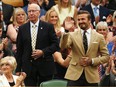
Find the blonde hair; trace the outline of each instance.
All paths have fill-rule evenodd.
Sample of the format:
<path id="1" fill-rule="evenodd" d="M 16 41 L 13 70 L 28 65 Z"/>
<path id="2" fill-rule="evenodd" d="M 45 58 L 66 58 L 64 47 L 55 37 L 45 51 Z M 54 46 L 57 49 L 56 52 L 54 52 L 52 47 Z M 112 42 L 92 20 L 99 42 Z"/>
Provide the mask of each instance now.
<path id="1" fill-rule="evenodd" d="M 113 19 L 114 21 L 116 14 L 116 10 L 113 14 L 112 20 Z M 116 22 L 113 21 L 113 26 L 116 26 Z"/>
<path id="2" fill-rule="evenodd" d="M 20 12 L 24 12 L 25 17 L 24 22 L 25 23 L 27 19 L 27 16 L 24 10 L 20 7 L 17 8 L 16 7 L 13 13 L 13 23 L 14 25 L 18 25 L 16 18 L 18 13 Z"/>
<path id="3" fill-rule="evenodd" d="M 1 65 L 6 63 L 10 64 L 14 72 L 15 68 L 16 70 L 17 64 L 15 57 L 11 56 L 7 56 L 3 58 L 0 60 L 0 68 L 1 66 Z"/>
<path id="4" fill-rule="evenodd" d="M 62 0 L 59 0 L 58 3 L 58 9 L 60 13 L 62 9 Z M 67 7 L 68 7 L 70 13 L 71 10 L 71 6 L 72 4 L 71 0 L 69 0 Z"/>
<path id="5" fill-rule="evenodd" d="M 49 22 L 50 18 L 51 11 L 52 12 L 56 12 L 57 16 L 58 16 L 58 14 L 53 7 L 52 9 L 51 9 L 46 12 L 45 19 L 46 22 Z M 60 29 L 61 25 L 60 24 L 59 16 L 58 19 L 58 20 L 56 25 L 54 26 L 58 29 Z"/>

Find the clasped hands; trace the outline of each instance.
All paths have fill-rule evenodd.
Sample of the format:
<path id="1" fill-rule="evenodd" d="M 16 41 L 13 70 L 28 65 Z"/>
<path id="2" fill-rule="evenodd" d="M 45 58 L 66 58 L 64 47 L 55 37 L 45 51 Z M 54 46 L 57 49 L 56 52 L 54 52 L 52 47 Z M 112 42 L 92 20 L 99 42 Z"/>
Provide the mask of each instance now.
<path id="1" fill-rule="evenodd" d="M 35 60 L 43 55 L 43 51 L 38 49 L 36 49 L 32 52 L 32 56 L 31 54 L 32 58 L 36 59 Z"/>
<path id="2" fill-rule="evenodd" d="M 88 57 L 82 57 L 79 62 L 81 66 L 85 67 L 88 66 L 92 65 L 92 60 Z"/>

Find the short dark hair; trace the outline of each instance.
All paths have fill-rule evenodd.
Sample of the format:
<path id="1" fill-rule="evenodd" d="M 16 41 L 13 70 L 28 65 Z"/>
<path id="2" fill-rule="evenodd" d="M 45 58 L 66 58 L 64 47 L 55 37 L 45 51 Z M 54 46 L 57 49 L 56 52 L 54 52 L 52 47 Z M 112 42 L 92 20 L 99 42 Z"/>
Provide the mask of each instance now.
<path id="1" fill-rule="evenodd" d="M 91 15 L 88 11 L 84 10 L 79 10 L 81 11 L 78 11 L 77 15 L 83 14 L 87 14 L 89 16 L 87 16 L 90 21 L 91 19 Z"/>

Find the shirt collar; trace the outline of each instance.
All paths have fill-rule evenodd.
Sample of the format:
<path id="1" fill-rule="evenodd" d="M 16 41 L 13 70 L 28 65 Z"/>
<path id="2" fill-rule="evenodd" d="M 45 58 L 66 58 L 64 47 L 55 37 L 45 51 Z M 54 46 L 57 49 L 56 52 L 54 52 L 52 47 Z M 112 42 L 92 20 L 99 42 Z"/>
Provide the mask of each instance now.
<path id="1" fill-rule="evenodd" d="M 39 25 L 39 18 L 38 20 L 35 24 L 30 21 L 30 23 L 31 27 L 35 25 L 38 27 Z"/>
<path id="2" fill-rule="evenodd" d="M 94 9 L 96 7 L 92 2 L 91 5 L 92 9 Z M 97 5 L 97 8 L 100 8 L 100 5 Z"/>
<path id="3" fill-rule="evenodd" d="M 90 28 L 85 31 L 87 32 L 85 33 L 90 34 L 92 29 Z M 82 35 L 84 32 L 84 30 L 82 28 L 81 31 Z"/>

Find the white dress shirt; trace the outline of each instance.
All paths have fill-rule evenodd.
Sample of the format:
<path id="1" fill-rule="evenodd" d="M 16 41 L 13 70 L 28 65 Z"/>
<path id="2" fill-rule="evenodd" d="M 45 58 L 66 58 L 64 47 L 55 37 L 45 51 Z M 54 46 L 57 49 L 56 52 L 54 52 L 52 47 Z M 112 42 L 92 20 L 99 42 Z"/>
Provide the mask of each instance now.
<path id="1" fill-rule="evenodd" d="M 89 47 L 91 36 L 91 29 L 90 27 L 87 31 L 86 29 L 86 33 L 85 33 L 87 37 L 88 44 L 88 48 Z M 83 37 L 84 30 L 81 29 L 81 33 Z"/>

